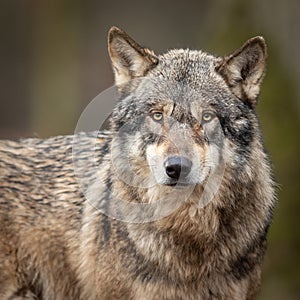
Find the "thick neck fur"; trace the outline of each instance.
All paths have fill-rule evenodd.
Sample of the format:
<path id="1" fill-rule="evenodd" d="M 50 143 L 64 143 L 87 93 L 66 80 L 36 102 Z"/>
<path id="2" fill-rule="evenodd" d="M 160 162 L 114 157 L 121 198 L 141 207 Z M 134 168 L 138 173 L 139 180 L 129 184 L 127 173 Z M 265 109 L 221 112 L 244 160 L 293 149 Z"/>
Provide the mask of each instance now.
<path id="1" fill-rule="evenodd" d="M 240 171 L 237 176 L 233 177 L 229 167 L 225 172 L 223 180 L 216 197 L 203 208 L 198 208 L 195 204 L 200 196 L 202 189 L 198 187 L 184 204 L 170 215 L 157 221 L 141 224 L 132 224 L 111 220 L 112 226 L 118 228 L 123 228 L 121 232 L 131 241 L 133 248 L 144 257 L 147 257 L 145 264 L 153 263 L 156 267 L 145 273 L 154 272 L 152 275 L 157 277 L 161 276 L 169 280 L 179 282 L 183 280 L 187 282 L 189 277 L 192 281 L 203 276 L 207 276 L 211 271 L 224 272 L 234 266 L 233 258 L 238 259 L 246 251 L 245 247 L 254 241 L 265 237 L 267 224 L 261 224 L 260 220 L 268 220 L 272 217 L 268 215 L 273 203 L 273 185 L 266 175 L 270 172 L 266 157 L 261 147 L 256 147 L 260 152 L 252 153 L 247 164 Z M 109 174 L 113 169 L 109 167 L 109 161 L 107 161 L 107 175 L 112 177 L 112 190 L 123 191 L 118 196 L 122 199 L 130 199 L 134 197 L 139 202 L 147 202 L 148 199 L 142 199 L 143 196 L 147 198 L 147 193 L 142 193 L 126 184 L 114 174 Z M 142 270 L 130 271 L 135 276 L 146 276 Z M 95 212 L 98 217 L 102 215 Z M 118 244 L 113 247 L 119 248 Z"/>
<path id="2" fill-rule="evenodd" d="M 202 194 L 202 187 L 196 187 L 190 198 L 171 214 L 156 221 L 138 224 L 122 222 L 106 216 L 97 209 L 107 195 L 103 193 L 104 187 L 96 181 L 92 190 L 94 203 L 87 202 L 83 214 L 83 224 L 80 241 L 82 246 L 74 251 L 74 260 L 77 265 L 78 275 L 84 287 L 83 295 L 91 299 L 97 299 L 97 294 L 91 296 L 91 291 L 97 286 L 107 292 L 108 299 L 115 291 L 107 289 L 111 282 L 106 282 L 103 278 L 115 278 L 115 283 L 123 294 L 133 289 L 135 294 L 144 296 L 145 289 L 149 290 L 149 299 L 153 293 L 162 296 L 168 294 L 173 299 L 199 299 L 199 289 L 205 291 L 202 299 L 213 299 L 210 293 L 214 292 L 217 300 L 224 296 L 220 292 L 231 285 L 234 290 L 236 280 L 242 280 L 247 274 L 255 272 L 255 268 L 260 267 L 264 251 L 266 235 L 274 202 L 273 191 L 273 183 L 270 177 L 270 167 L 260 141 L 255 139 L 253 143 L 253 152 L 249 153 L 248 161 L 237 169 L 233 170 L 231 165 L 227 165 L 221 184 L 214 199 L 201 209 L 194 205 Z M 101 172 L 107 180 L 104 184 L 109 184 L 112 192 L 106 200 L 110 201 L 112 194 L 126 201 L 147 202 L 150 198 L 146 188 L 142 192 L 126 183 L 115 172 L 108 153 L 101 161 Z M 234 297 L 228 294 L 228 299 L 244 299 L 240 294 L 233 292 Z M 243 288 L 240 293 L 246 293 Z M 111 209 L 108 204 L 107 209 Z"/>

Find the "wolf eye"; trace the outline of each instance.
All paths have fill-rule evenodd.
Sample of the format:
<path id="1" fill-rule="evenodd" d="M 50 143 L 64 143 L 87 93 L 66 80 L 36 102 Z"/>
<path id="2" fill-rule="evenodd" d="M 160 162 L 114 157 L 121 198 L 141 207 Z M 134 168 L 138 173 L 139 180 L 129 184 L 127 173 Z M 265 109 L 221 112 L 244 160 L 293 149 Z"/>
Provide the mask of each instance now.
<path id="1" fill-rule="evenodd" d="M 162 120 L 163 118 L 163 114 L 160 112 L 155 112 L 153 113 L 152 114 L 152 119 L 157 122 L 163 121 Z"/>
<path id="2" fill-rule="evenodd" d="M 213 119 L 215 115 L 211 112 L 204 112 L 202 116 L 202 122 L 205 123 L 209 122 Z"/>

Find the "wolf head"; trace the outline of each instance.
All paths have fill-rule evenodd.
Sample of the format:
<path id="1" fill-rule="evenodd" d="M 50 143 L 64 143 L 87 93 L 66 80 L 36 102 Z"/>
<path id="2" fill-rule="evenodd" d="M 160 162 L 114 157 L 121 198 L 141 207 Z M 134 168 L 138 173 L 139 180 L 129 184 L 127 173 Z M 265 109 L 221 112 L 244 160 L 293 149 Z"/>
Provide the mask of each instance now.
<path id="1" fill-rule="evenodd" d="M 203 186 L 213 172 L 223 167 L 223 172 L 235 170 L 235 174 L 251 173 L 247 163 L 254 154 L 252 150 L 253 143 L 260 144 L 260 137 L 255 110 L 261 82 L 265 72 L 266 58 L 266 46 L 263 37 L 256 37 L 249 40 L 239 49 L 232 54 L 223 58 L 212 56 L 201 51 L 181 50 L 173 50 L 158 56 L 152 51 L 139 45 L 124 32 L 114 26 L 109 32 L 108 46 L 116 81 L 120 95 L 120 100 L 112 115 L 111 127 L 118 137 L 112 147 L 115 167 L 121 178 L 130 184 L 141 186 L 157 185 L 161 187 L 181 187 L 193 185 Z"/>

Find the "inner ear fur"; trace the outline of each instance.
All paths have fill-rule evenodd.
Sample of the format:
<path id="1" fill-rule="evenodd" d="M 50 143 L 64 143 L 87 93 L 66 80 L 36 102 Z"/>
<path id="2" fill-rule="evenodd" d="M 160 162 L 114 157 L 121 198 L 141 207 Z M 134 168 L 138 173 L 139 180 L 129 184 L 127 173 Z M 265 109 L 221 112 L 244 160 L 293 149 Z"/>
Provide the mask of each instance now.
<path id="1" fill-rule="evenodd" d="M 147 48 L 142 47 L 123 31 L 117 27 L 113 27 L 109 30 L 108 39 L 108 49 L 112 64 L 114 72 L 116 85 L 120 86 L 134 78 L 145 76 L 148 71 L 155 67 L 158 63 L 158 59 L 154 52 Z"/>
<path id="2" fill-rule="evenodd" d="M 267 49 L 265 41 L 263 37 L 258 36 L 250 39 L 240 48 L 232 54 L 223 58 L 223 59 L 216 69 L 225 80 L 227 84 L 234 94 L 240 99 L 249 103 L 253 107 L 256 105 L 258 96 L 260 91 L 260 86 L 266 69 Z"/>

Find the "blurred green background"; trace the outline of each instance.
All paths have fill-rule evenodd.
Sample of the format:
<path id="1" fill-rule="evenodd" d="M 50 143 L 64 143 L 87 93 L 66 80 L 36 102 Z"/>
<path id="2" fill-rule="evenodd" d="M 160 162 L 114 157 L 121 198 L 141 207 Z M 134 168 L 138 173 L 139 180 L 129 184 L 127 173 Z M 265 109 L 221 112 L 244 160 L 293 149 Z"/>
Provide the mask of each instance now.
<path id="1" fill-rule="evenodd" d="M 300 133 L 300 39 L 299 35 L 300 23 L 300 0 L 267 0 L 241 1 L 237 0 L 149 1 L 103 1 L 89 0 L 85 1 L 51 0 L 2 0 L 0 6 L 0 83 L 1 87 L 0 108 L 0 138 L 11 138 L 33 136 L 45 137 L 58 134 L 70 134 L 75 130 L 76 122 L 85 106 L 99 93 L 114 83 L 107 51 L 107 31 L 113 24 L 125 30 L 140 43 L 153 49 L 159 54 L 171 48 L 188 48 L 202 49 L 217 55 L 224 55 L 232 52 L 252 36 L 263 35 L 267 41 L 269 54 L 267 75 L 264 81 L 258 108 L 264 134 L 266 146 L 272 158 L 276 179 L 279 185 L 278 192 L 279 200 L 269 238 L 269 247 L 265 261 L 262 291 L 259 299 L 288 300 L 300 299 L 300 235 L 298 216 L 300 212 L 299 190 L 300 180 L 299 139 Z"/>

